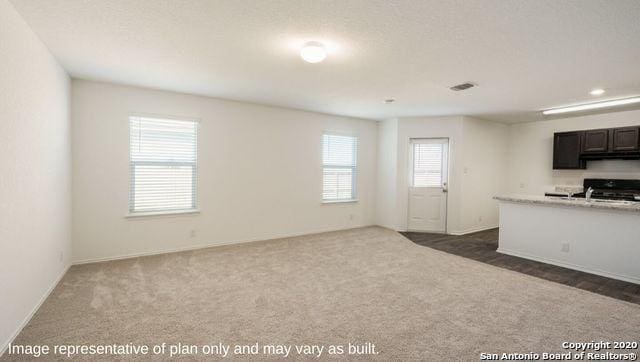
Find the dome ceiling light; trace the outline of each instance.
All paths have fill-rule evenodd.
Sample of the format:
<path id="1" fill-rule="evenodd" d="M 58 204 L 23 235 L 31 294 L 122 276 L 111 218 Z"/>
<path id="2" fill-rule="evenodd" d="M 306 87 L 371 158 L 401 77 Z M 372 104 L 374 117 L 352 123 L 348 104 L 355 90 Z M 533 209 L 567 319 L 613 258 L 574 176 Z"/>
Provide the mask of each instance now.
<path id="1" fill-rule="evenodd" d="M 316 41 L 309 41 L 303 45 L 300 51 L 300 55 L 305 62 L 314 63 L 318 63 L 323 61 L 327 56 L 327 51 L 324 45 Z"/>

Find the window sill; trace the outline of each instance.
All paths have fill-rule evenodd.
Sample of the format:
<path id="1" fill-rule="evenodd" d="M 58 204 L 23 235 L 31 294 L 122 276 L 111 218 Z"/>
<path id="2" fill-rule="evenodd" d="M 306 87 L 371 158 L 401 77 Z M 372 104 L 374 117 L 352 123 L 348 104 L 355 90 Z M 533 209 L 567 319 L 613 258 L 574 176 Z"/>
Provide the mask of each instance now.
<path id="1" fill-rule="evenodd" d="M 358 199 L 345 199 L 343 200 L 324 200 L 323 199 L 322 204 L 328 204 L 345 203 L 355 203 L 359 201 Z"/>
<path id="2" fill-rule="evenodd" d="M 125 218 L 130 218 L 151 217 L 176 216 L 192 214 L 199 214 L 201 210 L 197 209 L 193 209 L 189 210 L 166 211 L 150 212 L 145 212 L 129 213 L 125 215 Z"/>

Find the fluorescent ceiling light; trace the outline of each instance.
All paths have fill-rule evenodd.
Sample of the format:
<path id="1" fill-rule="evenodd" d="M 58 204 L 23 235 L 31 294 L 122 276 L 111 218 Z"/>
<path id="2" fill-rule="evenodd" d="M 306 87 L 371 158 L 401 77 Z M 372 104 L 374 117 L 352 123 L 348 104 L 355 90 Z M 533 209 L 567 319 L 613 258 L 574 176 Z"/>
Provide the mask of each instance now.
<path id="1" fill-rule="evenodd" d="M 544 110 L 541 112 L 545 115 L 559 114 L 564 113 L 573 112 L 596 109 L 617 106 L 632 104 L 636 103 L 640 103 L 640 97 L 634 97 L 632 98 L 620 99 L 600 102 L 577 105 L 559 108 Z"/>
<path id="2" fill-rule="evenodd" d="M 600 88 L 598 88 L 590 91 L 590 94 L 595 96 L 604 94 L 605 92 L 605 90 Z"/>
<path id="3" fill-rule="evenodd" d="M 317 63 L 322 61 L 327 57 L 327 52 L 323 44 L 313 41 L 305 43 L 300 52 L 300 56 L 306 61 L 310 63 Z"/>

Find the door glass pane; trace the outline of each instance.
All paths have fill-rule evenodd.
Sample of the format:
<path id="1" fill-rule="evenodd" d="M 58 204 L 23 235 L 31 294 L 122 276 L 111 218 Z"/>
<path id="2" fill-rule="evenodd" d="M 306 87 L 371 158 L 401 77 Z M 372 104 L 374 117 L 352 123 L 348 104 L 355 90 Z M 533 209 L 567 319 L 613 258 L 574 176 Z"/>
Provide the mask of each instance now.
<path id="1" fill-rule="evenodd" d="M 443 162 L 444 144 L 440 143 L 413 143 L 413 176 L 412 185 L 415 187 L 443 187 Z"/>

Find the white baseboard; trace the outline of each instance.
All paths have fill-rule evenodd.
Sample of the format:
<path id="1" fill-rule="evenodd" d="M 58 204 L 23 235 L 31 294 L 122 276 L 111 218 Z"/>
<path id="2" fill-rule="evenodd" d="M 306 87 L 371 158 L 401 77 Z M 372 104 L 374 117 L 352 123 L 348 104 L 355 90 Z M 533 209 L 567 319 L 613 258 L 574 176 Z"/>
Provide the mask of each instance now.
<path id="1" fill-rule="evenodd" d="M 498 225 L 493 225 L 491 226 L 483 226 L 475 228 L 468 229 L 460 231 L 450 231 L 449 234 L 459 236 L 487 230 L 498 228 Z"/>
<path id="2" fill-rule="evenodd" d="M 399 232 L 421 232 L 438 234 L 449 235 L 459 236 L 473 233 L 493 229 L 498 227 L 498 225 L 492 226 L 486 226 L 458 231 L 434 232 L 436 231 L 423 231 L 413 230 L 406 228 L 400 228 L 392 226 L 377 225 L 383 227 Z"/>
<path id="3" fill-rule="evenodd" d="M 11 343 L 13 342 L 23 329 L 30 321 L 35 314 L 58 284 L 67 272 L 71 266 L 71 263 L 64 268 L 62 272 L 54 281 L 45 292 L 37 303 L 32 309 L 15 331 L 9 338 L 7 341 L 3 341 L 0 347 L 0 357 L 2 357 Z"/>
<path id="4" fill-rule="evenodd" d="M 399 228 L 395 226 L 391 225 L 381 224 L 376 224 L 376 226 L 377 226 L 391 230 L 399 232 L 404 231 Z"/>
<path id="5" fill-rule="evenodd" d="M 327 228 L 315 229 L 304 231 L 273 235 L 256 237 L 246 239 L 242 239 L 201 244 L 192 246 L 188 246 L 143 252 L 104 257 L 79 260 L 73 261 L 72 265 L 78 265 L 101 262 L 134 258 L 139 257 L 172 253 L 194 250 L 209 248 L 219 246 L 239 244 L 251 242 L 277 239 L 293 237 L 320 233 L 336 231 L 347 230 L 372 226 L 377 226 L 373 224 L 368 224 L 342 228 Z"/>
<path id="6" fill-rule="evenodd" d="M 640 278 L 633 276 L 623 275 L 588 267 L 581 266 L 566 262 L 542 257 L 522 252 L 514 251 L 498 247 L 497 252 L 500 253 L 532 260 L 567 268 L 615 279 L 629 282 L 637 284 L 640 284 Z"/>

